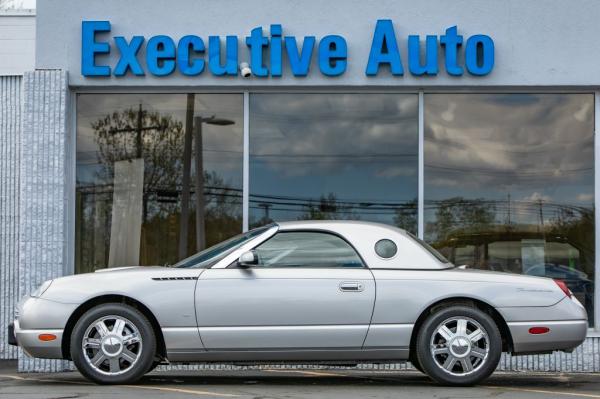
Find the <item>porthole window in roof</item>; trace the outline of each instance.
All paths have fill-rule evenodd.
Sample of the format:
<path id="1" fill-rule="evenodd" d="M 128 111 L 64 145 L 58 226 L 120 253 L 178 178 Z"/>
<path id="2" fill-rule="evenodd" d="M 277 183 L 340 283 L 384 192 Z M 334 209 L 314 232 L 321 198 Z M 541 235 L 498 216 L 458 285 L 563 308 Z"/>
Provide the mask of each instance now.
<path id="1" fill-rule="evenodd" d="M 395 243 L 391 240 L 387 239 L 383 239 L 378 241 L 375 245 L 375 251 L 377 255 L 383 258 L 391 258 L 396 255 L 397 251 L 397 247 Z"/>

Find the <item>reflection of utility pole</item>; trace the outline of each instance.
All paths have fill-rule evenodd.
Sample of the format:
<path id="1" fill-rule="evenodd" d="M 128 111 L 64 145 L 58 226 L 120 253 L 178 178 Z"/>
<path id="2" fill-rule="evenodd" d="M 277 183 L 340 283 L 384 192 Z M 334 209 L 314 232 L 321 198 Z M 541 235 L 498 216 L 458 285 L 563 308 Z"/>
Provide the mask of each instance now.
<path id="1" fill-rule="evenodd" d="M 204 186 L 203 150 L 203 144 L 202 127 L 203 121 L 202 117 L 195 117 L 194 120 L 195 160 L 195 194 L 196 224 L 196 250 L 200 251 L 204 249 L 206 245 L 205 232 L 205 217 L 204 213 L 205 209 Z"/>
<path id="2" fill-rule="evenodd" d="M 541 199 L 538 200 L 539 204 L 539 208 L 540 222 L 541 229 L 543 233 L 544 226 L 543 209 L 543 200 Z"/>
<path id="3" fill-rule="evenodd" d="M 511 196 L 509 192 L 508 194 L 508 224 L 509 228 L 511 224 Z"/>
<path id="4" fill-rule="evenodd" d="M 179 237 L 179 247 L 178 251 L 179 259 L 184 259 L 187 255 L 188 220 L 189 214 L 190 184 L 192 144 L 192 135 L 195 95 L 193 94 L 187 94 L 186 118 L 184 144 L 182 185 L 181 204 L 180 232 Z"/>
<path id="5" fill-rule="evenodd" d="M 195 184 L 196 224 L 196 250 L 200 251 L 206 248 L 205 221 L 205 208 L 204 185 L 203 145 L 202 124 L 204 123 L 217 126 L 227 126 L 235 123 L 233 120 L 218 118 L 214 115 L 207 117 L 194 117 L 195 129 L 195 171 L 196 169 Z"/>
<path id="6" fill-rule="evenodd" d="M 203 144 L 202 123 L 221 126 L 231 125 L 235 123 L 231 120 L 218 118 L 214 115 L 209 117 L 194 117 L 194 106 L 195 98 L 194 94 L 188 94 L 187 104 L 185 134 L 182 189 L 180 233 L 179 248 L 179 259 L 187 257 L 187 246 L 190 193 L 191 168 L 192 146 L 192 132 L 193 134 L 195 163 L 195 204 L 196 250 L 201 252 L 206 246 L 205 219 L 204 177 L 203 156 Z"/>
<path id="7" fill-rule="evenodd" d="M 142 123 L 143 119 L 142 116 L 143 114 L 142 105 L 140 102 L 139 106 L 137 120 L 136 136 L 137 158 L 142 158 L 142 135 L 143 127 Z"/>
<path id="8" fill-rule="evenodd" d="M 265 220 L 270 220 L 270 218 L 269 211 L 272 206 L 272 204 L 266 203 L 262 202 L 264 203 L 259 203 L 258 206 L 264 210 L 264 216 Z"/>

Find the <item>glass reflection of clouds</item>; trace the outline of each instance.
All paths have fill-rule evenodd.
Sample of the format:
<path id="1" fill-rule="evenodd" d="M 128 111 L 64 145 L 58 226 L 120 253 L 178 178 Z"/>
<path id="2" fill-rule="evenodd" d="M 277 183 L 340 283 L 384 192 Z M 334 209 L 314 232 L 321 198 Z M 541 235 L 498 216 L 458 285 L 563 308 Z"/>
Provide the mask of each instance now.
<path id="1" fill-rule="evenodd" d="M 401 225 L 415 231 L 416 226 L 417 170 L 418 143 L 417 96 L 410 94 L 251 94 L 250 110 L 250 224 L 263 224 L 271 220 L 284 220 L 310 218 L 338 218 L 372 220 Z"/>
<path id="2" fill-rule="evenodd" d="M 427 94 L 425 98 L 425 237 L 454 261 L 480 268 L 563 278 L 588 309 L 592 310 L 594 262 L 594 134 L 593 95 L 589 94 Z"/>

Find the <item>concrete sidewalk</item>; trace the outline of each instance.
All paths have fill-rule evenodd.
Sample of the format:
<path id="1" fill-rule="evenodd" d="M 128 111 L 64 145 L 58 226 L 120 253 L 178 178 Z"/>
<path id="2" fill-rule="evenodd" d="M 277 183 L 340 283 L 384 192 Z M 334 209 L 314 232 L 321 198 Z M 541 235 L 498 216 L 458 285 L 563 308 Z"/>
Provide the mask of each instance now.
<path id="1" fill-rule="evenodd" d="M 420 373 L 411 371 L 399 372 L 352 370 L 300 370 L 278 369 L 234 371 L 201 371 L 189 372 L 175 371 L 150 373 L 136 385 L 114 386 L 98 386 L 87 381 L 78 372 L 70 372 L 46 374 L 17 374 L 15 362 L 0 362 L 0 397 L 8 399 L 18 398 L 37 399 L 70 398 L 120 398 L 125 399 L 142 397 L 146 399 L 159 398 L 190 398 L 194 397 L 217 398 L 377 398 L 408 398 L 412 399 L 429 398 L 561 398 L 600 398 L 600 374 L 518 373 L 497 372 L 481 386 L 468 388 L 450 388 L 437 385 Z"/>

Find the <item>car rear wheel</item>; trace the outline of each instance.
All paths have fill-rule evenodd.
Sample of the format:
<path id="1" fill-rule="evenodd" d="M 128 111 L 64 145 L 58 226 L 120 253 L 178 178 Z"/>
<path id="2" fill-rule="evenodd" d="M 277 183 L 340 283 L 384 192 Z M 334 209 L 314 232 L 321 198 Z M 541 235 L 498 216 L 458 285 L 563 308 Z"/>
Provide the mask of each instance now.
<path id="1" fill-rule="evenodd" d="M 91 309 L 83 315 L 75 325 L 71 339 L 71 356 L 78 370 L 87 378 L 99 384 L 114 384 L 131 383 L 142 377 L 150 368 L 154 360 L 156 349 L 156 341 L 154 332 L 151 325 L 143 314 L 133 307 L 122 304 L 102 304 Z"/>
<path id="2" fill-rule="evenodd" d="M 477 384 L 489 376 L 496 368 L 499 362 L 502 350 L 502 343 L 500 333 L 493 319 L 481 310 L 466 306 L 451 306 L 435 312 L 426 319 L 419 332 L 417 339 L 417 359 L 423 369 L 431 378 L 440 383 L 448 385 L 466 386 Z"/>

